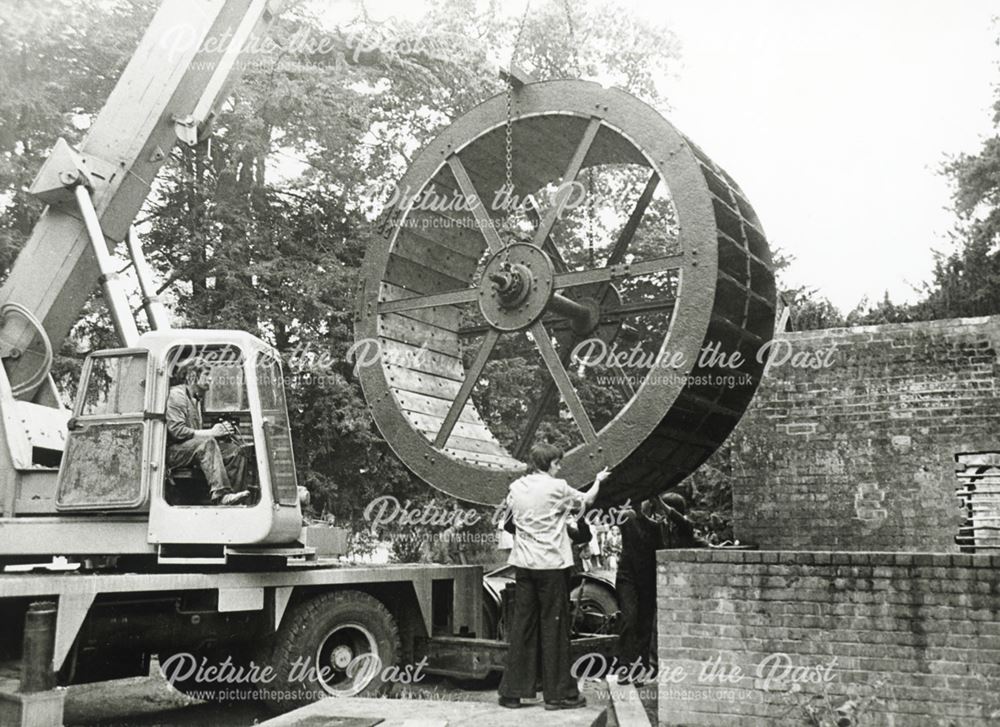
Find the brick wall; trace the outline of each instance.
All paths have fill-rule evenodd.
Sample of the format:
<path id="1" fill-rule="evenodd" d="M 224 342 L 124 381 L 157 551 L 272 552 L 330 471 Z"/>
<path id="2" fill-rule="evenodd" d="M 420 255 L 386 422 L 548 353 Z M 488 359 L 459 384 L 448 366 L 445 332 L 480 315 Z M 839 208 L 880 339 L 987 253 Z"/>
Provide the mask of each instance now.
<path id="1" fill-rule="evenodd" d="M 948 725 L 972 727 L 1000 722 L 1000 556 L 904 553 L 804 552 L 677 550 L 658 554 L 659 718 L 660 725 L 835 725 L 834 715 L 852 719 L 839 724 L 908 727 Z"/>
<path id="2" fill-rule="evenodd" d="M 730 446 L 711 463 L 732 471 L 735 537 L 763 548 L 908 551 L 925 550 L 957 552 L 954 541 L 960 522 L 953 459 L 955 452 L 1000 448 L 1000 399 L 997 388 L 997 352 L 1000 348 L 1000 317 L 785 333 L 788 349 L 813 359 L 830 360 L 826 369 L 798 368 L 789 362 L 771 368 L 746 415 L 729 441 Z"/>

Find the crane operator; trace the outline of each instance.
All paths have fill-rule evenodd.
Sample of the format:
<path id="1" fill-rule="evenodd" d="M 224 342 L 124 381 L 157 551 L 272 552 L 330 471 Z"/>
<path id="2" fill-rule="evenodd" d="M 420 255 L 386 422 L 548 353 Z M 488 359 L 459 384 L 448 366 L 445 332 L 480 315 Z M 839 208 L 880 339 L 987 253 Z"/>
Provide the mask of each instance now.
<path id="1" fill-rule="evenodd" d="M 250 496 L 249 490 L 236 490 L 243 485 L 247 464 L 246 450 L 234 441 L 235 428 L 230 422 L 219 422 L 209 428 L 202 428 L 200 401 L 211 385 L 211 367 L 202 359 L 193 357 L 182 361 L 175 367 L 173 381 L 177 382 L 169 390 L 166 414 L 166 425 L 168 434 L 167 459 L 168 470 L 197 464 L 209 485 L 212 505 L 230 506 L 243 504 Z"/>

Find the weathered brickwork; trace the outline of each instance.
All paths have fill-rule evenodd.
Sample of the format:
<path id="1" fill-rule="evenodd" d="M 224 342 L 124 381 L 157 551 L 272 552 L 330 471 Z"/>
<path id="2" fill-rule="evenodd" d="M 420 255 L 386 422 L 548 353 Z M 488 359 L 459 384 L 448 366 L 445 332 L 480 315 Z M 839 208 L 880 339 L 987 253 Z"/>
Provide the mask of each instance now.
<path id="1" fill-rule="evenodd" d="M 803 552 L 687 550 L 658 553 L 659 717 L 660 725 L 838 725 L 837 716 L 851 719 L 838 724 L 903 727 L 995 725 L 1000 721 L 1000 556 L 907 553 Z"/>
<path id="2" fill-rule="evenodd" d="M 830 361 L 828 368 L 795 368 L 791 361 L 771 368 L 745 417 L 730 439 L 727 463 L 713 462 L 731 471 L 733 482 L 735 537 L 763 548 L 958 552 L 954 542 L 961 520 L 956 497 L 953 455 L 960 450 L 1000 449 L 1000 398 L 997 387 L 1000 316 L 784 334 L 788 351 Z"/>

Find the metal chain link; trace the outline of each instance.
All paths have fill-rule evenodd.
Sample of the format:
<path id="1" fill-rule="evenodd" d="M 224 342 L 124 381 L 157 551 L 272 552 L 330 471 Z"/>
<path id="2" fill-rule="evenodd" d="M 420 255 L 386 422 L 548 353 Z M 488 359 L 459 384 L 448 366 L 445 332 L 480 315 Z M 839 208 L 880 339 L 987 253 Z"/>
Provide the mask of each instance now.
<path id="1" fill-rule="evenodd" d="M 513 144 L 512 133 L 513 121 L 514 67 L 530 7 L 531 0 L 527 0 L 524 9 L 515 38 L 509 64 L 506 87 L 505 159 L 505 190 L 507 197 L 507 216 L 502 226 L 505 262 L 509 253 L 509 247 L 512 242 L 519 237 L 519 225 L 521 216 L 516 207 L 512 209 L 510 204 L 514 197 L 513 168 Z"/>
<path id="2" fill-rule="evenodd" d="M 513 194 L 513 169 L 512 156 L 513 152 L 512 137 L 512 131 L 513 115 L 512 111 L 513 99 L 513 84 L 508 76 L 506 95 L 506 115 L 505 138 L 505 188 L 509 194 Z"/>
<path id="3" fill-rule="evenodd" d="M 595 229 L 596 223 L 594 205 L 594 178 L 593 167 L 588 172 L 587 208 L 588 212 L 588 237 L 589 267 L 594 269 L 595 263 Z"/>

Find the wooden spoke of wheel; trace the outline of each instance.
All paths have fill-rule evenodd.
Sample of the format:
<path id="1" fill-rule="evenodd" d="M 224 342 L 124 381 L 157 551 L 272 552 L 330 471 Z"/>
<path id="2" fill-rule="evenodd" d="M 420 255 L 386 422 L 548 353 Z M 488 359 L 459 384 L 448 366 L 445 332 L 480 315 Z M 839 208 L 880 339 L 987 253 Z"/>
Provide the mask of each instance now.
<path id="1" fill-rule="evenodd" d="M 546 235 L 542 243 L 542 249 L 546 252 L 553 264 L 553 267 L 556 272 L 566 272 L 569 268 L 555 244 L 552 240 L 550 235 Z M 528 200 L 529 202 L 527 210 L 528 215 L 532 222 L 538 227 L 542 222 L 541 213 L 537 202 L 533 197 L 529 196 Z"/>
<path id="2" fill-rule="evenodd" d="M 512 453 L 514 457 L 523 460 L 536 430 L 556 391 L 557 380 L 553 377 L 527 415 L 527 424 Z M 676 301 L 672 297 L 651 301 L 643 301 L 627 306 L 627 311 L 615 310 L 601 316 L 602 323 L 629 315 L 671 309 Z M 621 388 L 627 399 L 631 399 L 636 391 L 625 372 L 616 364 L 612 364 L 612 371 L 621 383 Z M 563 372 L 569 362 L 573 349 L 582 339 L 574 334 L 558 360 Z M 564 319 L 550 319 L 535 323 L 545 331 L 547 325 L 562 327 L 568 325 Z M 459 330 L 459 335 L 475 332 L 480 327 L 468 327 Z"/>
<path id="3" fill-rule="evenodd" d="M 420 295 L 389 301 L 383 301 L 378 304 L 378 313 L 382 314 L 403 312 L 432 307 L 462 304 L 476 301 L 479 293 L 479 288 L 474 287 L 427 295 Z"/>
<path id="4" fill-rule="evenodd" d="M 552 378 L 546 385 L 541 395 L 537 400 L 527 416 L 527 425 L 513 450 L 512 454 L 515 458 L 523 460 L 526 456 L 532 439 L 539 425 L 557 390 L 556 378 Z M 631 399 L 635 394 L 635 390 L 629 381 L 624 371 L 615 363 L 612 367 L 612 371 L 617 374 L 622 385 L 622 389 L 627 399 Z M 564 349 L 558 360 L 563 372 L 568 362 L 575 346 L 579 341 L 579 337 L 575 335 Z"/>
<path id="5" fill-rule="evenodd" d="M 500 336 L 500 331 L 492 328 L 487 334 L 477 353 L 475 360 L 465 375 L 465 378 L 435 438 L 434 446 L 439 449 L 444 447 L 468 400 L 475 385 L 479 379 Z"/>
<path id="6" fill-rule="evenodd" d="M 544 414 L 551 403 L 552 398 L 557 390 L 554 381 L 549 380 L 541 395 L 535 402 L 527 417 L 527 425 L 512 452 L 512 456 L 523 461 L 527 455 L 532 438 L 539 425 Z"/>
<path id="7" fill-rule="evenodd" d="M 503 247 L 503 243 L 493 225 L 493 221 L 487 212 L 465 168 L 457 154 L 452 154 L 447 161 L 452 172 L 466 201 L 467 206 L 471 206 L 477 224 L 491 252 L 497 252 Z"/>
<path id="8" fill-rule="evenodd" d="M 670 311 L 675 307 L 676 299 L 673 295 L 666 295 L 653 300 L 639 301 L 633 303 L 623 304 L 616 308 L 601 313 L 598 323 L 602 324 L 619 322 L 631 316 L 659 312 Z M 567 319 L 557 315 L 553 315 L 541 319 L 546 327 L 553 332 L 566 330 L 570 325 Z M 489 324 L 479 324 L 460 327 L 456 333 L 461 337 L 467 337 L 473 335 L 481 335 L 490 330 Z"/>
<path id="9" fill-rule="evenodd" d="M 680 268 L 684 253 L 678 253 L 673 255 L 637 262 L 587 270 L 560 273 L 555 276 L 555 288 L 560 289 L 609 282 L 616 280 L 643 275 L 672 271 Z"/>
<path id="10" fill-rule="evenodd" d="M 620 263 L 624 256 L 652 198 L 659 181 L 658 173 L 653 172 L 615 243 L 605 266 L 611 267 Z"/>
<path id="11" fill-rule="evenodd" d="M 512 456 L 522 460 L 526 457 L 533 437 L 557 390 L 556 380 L 549 380 L 544 389 L 527 416 L 527 424 L 512 452 Z M 613 364 L 612 369 L 621 383 L 620 389 L 629 401 L 635 395 L 635 391 L 623 370 L 617 364 Z M 565 367 L 569 360 L 574 347 L 578 342 L 574 335 L 574 340 L 565 348 L 559 360 L 562 367 Z"/>
<path id="12" fill-rule="evenodd" d="M 557 220 L 561 214 L 569 195 L 564 185 L 575 181 L 602 122 L 599 118 L 592 117 L 561 179 L 561 188 L 554 205 L 543 218 L 535 232 L 532 243 L 537 247 L 543 246 Z"/>
<path id="13" fill-rule="evenodd" d="M 546 366 L 586 443 L 594 443 L 597 438 L 596 432 L 585 409 L 574 388 L 564 365 L 554 347 L 544 324 L 539 320 L 534 323 L 529 330 Z"/>

